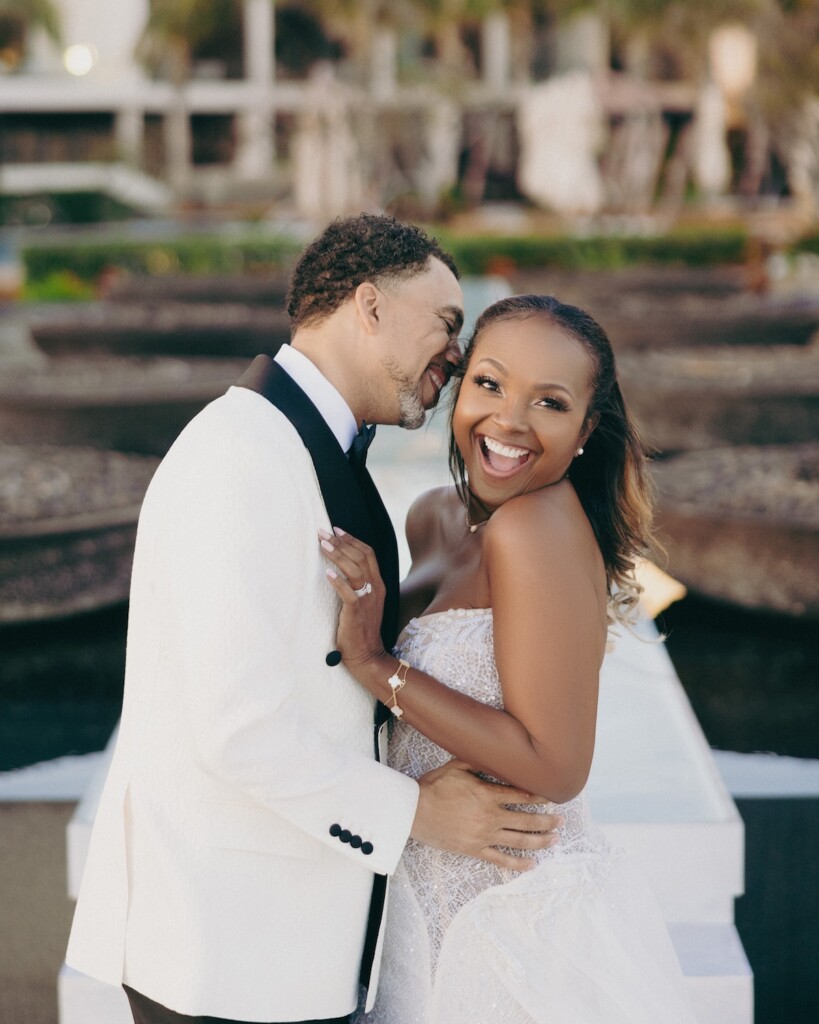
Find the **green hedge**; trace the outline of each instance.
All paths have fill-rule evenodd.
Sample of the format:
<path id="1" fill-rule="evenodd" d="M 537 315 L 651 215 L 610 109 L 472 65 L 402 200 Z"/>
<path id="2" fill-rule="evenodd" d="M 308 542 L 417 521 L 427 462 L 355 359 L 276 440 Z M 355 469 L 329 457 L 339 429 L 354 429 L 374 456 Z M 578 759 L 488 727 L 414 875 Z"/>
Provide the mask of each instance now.
<path id="1" fill-rule="evenodd" d="M 83 242 L 31 246 L 23 249 L 22 254 L 29 284 L 45 281 L 57 274 L 69 273 L 85 282 L 95 282 L 105 273 L 115 268 L 135 273 L 215 273 L 234 274 L 264 270 L 289 264 L 301 247 L 298 242 L 284 239 L 227 238 L 215 236 L 199 236 L 163 241 L 137 242 L 131 241 Z"/>
<path id="2" fill-rule="evenodd" d="M 607 269 L 642 263 L 676 263 L 692 266 L 700 266 L 743 262 L 748 237 L 742 229 L 721 230 L 696 230 L 679 231 L 660 236 L 607 236 L 581 237 L 559 236 L 530 236 L 510 237 L 482 236 L 460 237 L 437 231 L 438 238 L 452 253 L 463 273 L 480 274 L 509 269 L 533 269 L 552 266 L 569 269 Z"/>
<path id="3" fill-rule="evenodd" d="M 797 252 L 809 252 L 819 255 L 819 230 L 802 238 L 795 244 L 794 249 Z"/>
<path id="4" fill-rule="evenodd" d="M 673 263 L 700 266 L 742 262 L 748 238 L 743 229 L 687 229 L 660 236 L 605 236 L 583 237 L 559 236 L 460 236 L 432 227 L 432 231 L 452 253 L 463 273 L 471 274 L 502 273 L 509 270 L 549 267 L 572 269 L 609 269 L 639 263 Z M 113 267 L 140 274 L 185 273 L 237 274 L 288 266 L 302 246 L 298 241 L 279 238 L 213 236 L 181 237 L 164 241 L 77 241 L 70 244 L 41 244 L 22 250 L 29 285 L 54 279 L 54 275 L 69 274 L 80 281 L 93 283 Z"/>

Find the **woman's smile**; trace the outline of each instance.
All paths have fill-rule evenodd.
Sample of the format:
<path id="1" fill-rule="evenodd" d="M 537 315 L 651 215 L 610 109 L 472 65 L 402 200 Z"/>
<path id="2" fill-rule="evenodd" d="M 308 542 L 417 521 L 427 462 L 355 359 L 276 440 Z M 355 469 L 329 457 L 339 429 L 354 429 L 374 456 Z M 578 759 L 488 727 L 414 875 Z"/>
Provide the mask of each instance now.
<path id="1" fill-rule="evenodd" d="M 484 470 L 487 474 L 507 478 L 519 472 L 529 461 L 533 453 L 531 449 L 505 443 L 495 437 L 477 434 L 479 449 Z"/>

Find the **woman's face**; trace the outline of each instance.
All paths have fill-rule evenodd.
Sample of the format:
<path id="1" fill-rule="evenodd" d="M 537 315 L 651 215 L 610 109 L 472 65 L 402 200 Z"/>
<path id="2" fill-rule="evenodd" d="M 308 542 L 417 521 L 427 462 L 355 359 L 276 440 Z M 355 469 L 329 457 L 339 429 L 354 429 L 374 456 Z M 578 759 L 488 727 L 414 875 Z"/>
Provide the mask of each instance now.
<path id="1" fill-rule="evenodd" d="M 536 314 L 527 318 L 498 321 L 487 326 L 478 337 L 467 367 L 453 415 L 453 435 L 465 463 L 471 492 L 491 510 L 517 495 L 542 488 L 561 479 L 590 432 L 585 419 L 591 398 L 592 359 L 582 345 L 544 317 Z"/>

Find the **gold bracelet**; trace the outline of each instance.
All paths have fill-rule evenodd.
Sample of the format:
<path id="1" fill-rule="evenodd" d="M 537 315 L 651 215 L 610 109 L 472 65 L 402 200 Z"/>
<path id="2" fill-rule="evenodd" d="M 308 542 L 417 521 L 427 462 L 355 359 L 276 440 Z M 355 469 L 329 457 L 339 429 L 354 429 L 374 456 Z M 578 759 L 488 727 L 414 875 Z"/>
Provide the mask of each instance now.
<path id="1" fill-rule="evenodd" d="M 403 659 L 399 659 L 399 666 L 395 673 L 389 677 L 388 682 L 391 688 L 392 692 L 385 705 L 390 709 L 393 715 L 400 719 L 403 715 L 403 711 L 399 706 L 397 700 L 397 693 L 407 684 L 407 674 L 410 667 L 409 663 Z M 403 678 L 399 677 L 402 666 L 404 670 Z"/>

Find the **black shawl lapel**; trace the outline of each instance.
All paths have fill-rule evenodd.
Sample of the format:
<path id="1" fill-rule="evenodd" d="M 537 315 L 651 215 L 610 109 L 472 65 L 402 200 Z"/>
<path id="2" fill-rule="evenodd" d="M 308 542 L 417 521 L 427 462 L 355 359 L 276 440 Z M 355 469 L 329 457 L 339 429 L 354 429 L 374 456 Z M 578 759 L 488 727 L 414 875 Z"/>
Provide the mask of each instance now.
<path id="1" fill-rule="evenodd" d="M 366 470 L 357 476 L 327 423 L 307 396 L 280 365 L 268 356 L 262 355 L 256 357 L 236 384 L 261 394 L 286 416 L 299 434 L 311 457 L 330 522 L 372 546 L 376 554 L 387 591 L 382 637 L 388 650 L 394 645 L 397 633 L 398 607 L 398 556 L 394 530 L 376 488 Z"/>

